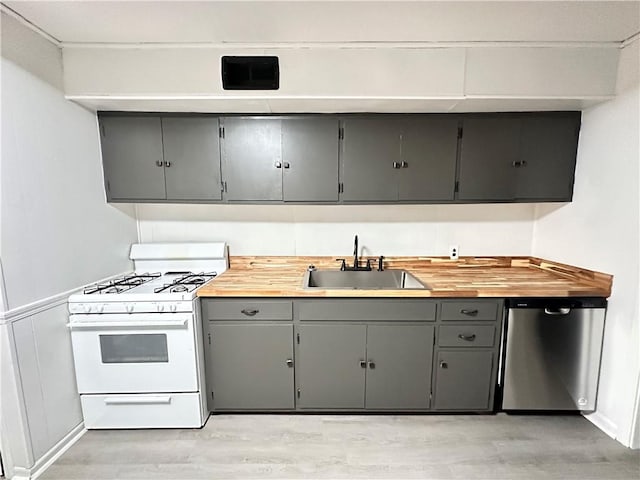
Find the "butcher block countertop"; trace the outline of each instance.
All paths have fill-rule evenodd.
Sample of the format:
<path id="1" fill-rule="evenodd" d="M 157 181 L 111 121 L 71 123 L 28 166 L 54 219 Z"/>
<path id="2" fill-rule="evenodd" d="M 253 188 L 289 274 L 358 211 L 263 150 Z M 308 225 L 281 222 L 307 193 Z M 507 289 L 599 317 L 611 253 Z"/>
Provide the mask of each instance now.
<path id="1" fill-rule="evenodd" d="M 303 278 L 308 266 L 313 265 L 319 269 L 339 270 L 339 264 L 334 257 L 252 256 L 231 256 L 229 269 L 199 289 L 197 294 L 201 297 L 364 297 L 394 298 L 423 297 L 429 298 L 458 297 L 564 297 L 573 296 L 610 297 L 613 276 L 602 273 L 532 257 L 462 257 L 457 261 L 442 257 L 389 257 L 384 260 L 384 269 L 405 269 L 432 289 L 401 290 L 372 290 L 303 288 Z M 372 258 L 372 264 L 377 265 L 377 259 Z"/>

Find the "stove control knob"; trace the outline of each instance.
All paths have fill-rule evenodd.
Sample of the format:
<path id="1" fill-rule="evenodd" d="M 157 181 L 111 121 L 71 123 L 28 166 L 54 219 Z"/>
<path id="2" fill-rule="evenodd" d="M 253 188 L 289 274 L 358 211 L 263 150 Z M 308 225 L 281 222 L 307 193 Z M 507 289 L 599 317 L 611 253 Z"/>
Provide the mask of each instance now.
<path id="1" fill-rule="evenodd" d="M 171 304 L 170 307 L 170 311 L 174 313 L 177 311 L 177 305 L 175 304 Z"/>
<path id="2" fill-rule="evenodd" d="M 102 304 L 96 306 L 96 311 L 99 313 L 103 313 L 104 309 L 105 306 Z"/>
<path id="3" fill-rule="evenodd" d="M 165 305 L 163 304 L 157 304 L 157 311 L 159 312 L 163 312 L 165 307 Z"/>
<path id="4" fill-rule="evenodd" d="M 89 304 L 85 304 L 84 306 L 83 304 L 83 309 L 85 313 L 90 313 L 91 311 L 91 305 Z"/>
<path id="5" fill-rule="evenodd" d="M 134 306 L 130 304 L 127 304 L 125 308 L 128 313 L 132 313 L 134 308 Z"/>

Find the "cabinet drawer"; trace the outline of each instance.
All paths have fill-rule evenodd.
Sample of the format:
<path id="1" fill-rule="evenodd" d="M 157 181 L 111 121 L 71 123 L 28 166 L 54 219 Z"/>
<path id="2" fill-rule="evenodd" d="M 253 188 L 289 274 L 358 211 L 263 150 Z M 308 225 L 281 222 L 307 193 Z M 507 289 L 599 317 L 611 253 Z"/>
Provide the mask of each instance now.
<path id="1" fill-rule="evenodd" d="M 91 429 L 136 428 L 200 428 L 204 423 L 199 393 L 165 393 L 161 394 L 145 394 L 81 395 L 81 404 L 86 428 Z"/>
<path id="2" fill-rule="evenodd" d="M 446 321 L 455 321 L 459 320 L 468 321 L 476 320 L 481 321 L 492 321 L 498 319 L 499 302 L 488 302 L 467 301 L 463 302 L 443 302 L 441 306 L 441 320 Z"/>
<path id="3" fill-rule="evenodd" d="M 203 300 L 202 309 L 205 320 L 292 320 L 292 302 L 279 300 Z"/>
<path id="4" fill-rule="evenodd" d="M 445 347 L 493 347 L 495 339 L 495 327 L 488 325 L 481 326 L 477 325 L 444 325 L 439 327 L 438 340 L 438 346 Z"/>
<path id="5" fill-rule="evenodd" d="M 339 321 L 435 321 L 436 315 L 436 302 L 421 300 L 386 300 L 382 299 L 326 300 L 312 300 L 296 302 L 297 318 L 302 321 L 332 320 Z"/>

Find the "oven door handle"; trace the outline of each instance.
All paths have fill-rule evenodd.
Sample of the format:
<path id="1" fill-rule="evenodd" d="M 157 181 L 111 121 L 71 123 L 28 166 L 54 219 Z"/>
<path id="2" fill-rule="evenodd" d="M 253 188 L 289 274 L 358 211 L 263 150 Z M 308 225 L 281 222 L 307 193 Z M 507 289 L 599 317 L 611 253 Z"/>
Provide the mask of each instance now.
<path id="1" fill-rule="evenodd" d="M 106 405 L 118 405 L 151 404 L 171 404 L 171 396 L 167 395 L 168 396 L 144 396 L 136 398 L 137 397 L 108 397 L 103 400 Z"/>
<path id="2" fill-rule="evenodd" d="M 66 325 L 72 330 L 95 328 L 111 329 L 118 328 L 134 328 L 138 329 L 145 328 L 170 327 L 184 327 L 187 323 L 187 318 L 179 320 L 155 321 L 137 321 L 125 322 L 121 321 L 99 322 L 71 322 Z"/>

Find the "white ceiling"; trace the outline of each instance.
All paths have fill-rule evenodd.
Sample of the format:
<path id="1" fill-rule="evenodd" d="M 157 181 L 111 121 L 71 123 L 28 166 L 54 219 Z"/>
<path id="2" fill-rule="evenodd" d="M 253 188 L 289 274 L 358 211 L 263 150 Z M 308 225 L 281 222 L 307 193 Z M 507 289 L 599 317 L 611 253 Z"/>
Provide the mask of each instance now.
<path id="1" fill-rule="evenodd" d="M 126 1 L 4 1 L 5 5 L 62 43 L 137 43 L 141 42 L 184 43 L 262 43 L 352 42 L 620 42 L 640 32 L 640 1 L 575 1 L 509 1 L 499 2 L 477 1 L 423 1 L 415 2 L 393 1 L 378 2 L 366 1 L 279 1 Z"/>

